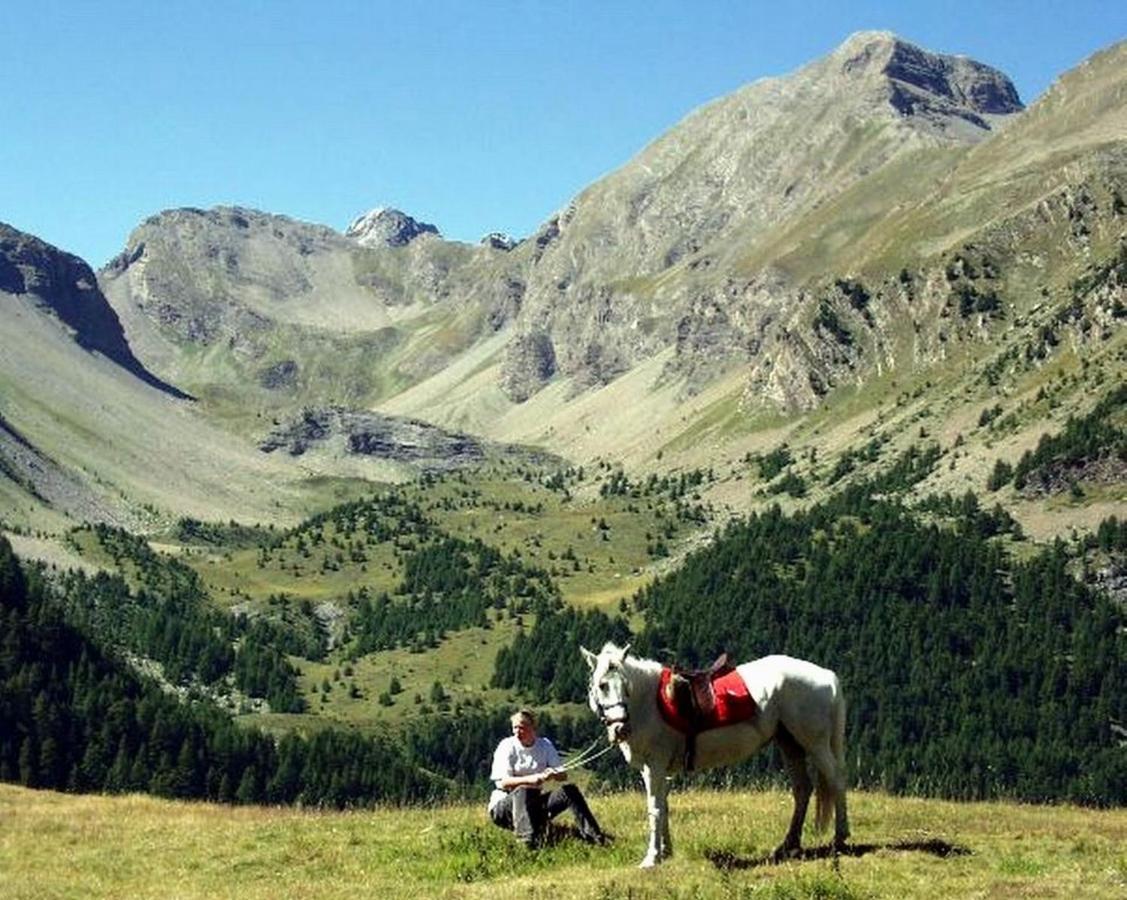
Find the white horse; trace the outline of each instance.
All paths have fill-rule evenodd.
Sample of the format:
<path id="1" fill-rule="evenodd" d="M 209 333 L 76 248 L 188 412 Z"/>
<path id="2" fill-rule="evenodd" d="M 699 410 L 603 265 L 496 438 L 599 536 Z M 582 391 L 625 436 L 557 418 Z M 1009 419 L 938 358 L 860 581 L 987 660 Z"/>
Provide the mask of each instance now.
<path id="1" fill-rule="evenodd" d="M 835 820 L 834 847 L 843 847 L 848 835 L 844 746 L 845 702 L 836 673 L 805 661 L 776 654 L 735 667 L 758 708 L 752 719 L 699 733 L 693 754 L 694 768 L 709 768 L 741 762 L 774 738 L 784 755 L 792 783 L 795 809 L 784 841 L 775 851 L 776 859 L 798 854 L 809 800 L 816 787 L 816 828 L 820 831 L 826 828 L 832 811 Z M 629 656 L 626 649 L 607 643 L 598 655 L 580 648 L 592 671 L 588 703 L 606 727 L 609 740 L 618 744 L 627 762 L 641 770 L 646 790 L 650 831 L 648 849 L 640 867 L 649 868 L 672 854 L 668 817 L 668 774 L 684 770 L 688 738 L 666 722 L 658 707 L 658 688 L 662 670 L 661 663 Z M 814 764 L 815 778 L 811 779 L 808 762 Z"/>

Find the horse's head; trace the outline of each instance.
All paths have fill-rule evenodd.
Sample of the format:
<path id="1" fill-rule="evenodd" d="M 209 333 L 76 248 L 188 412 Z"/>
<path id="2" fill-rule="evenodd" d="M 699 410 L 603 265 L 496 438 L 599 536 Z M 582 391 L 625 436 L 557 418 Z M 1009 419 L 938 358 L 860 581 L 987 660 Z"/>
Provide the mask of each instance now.
<path id="1" fill-rule="evenodd" d="M 623 742 L 629 735 L 630 731 L 628 703 L 630 683 L 624 666 L 629 646 L 621 649 L 608 642 L 597 655 L 581 647 L 581 653 L 592 671 L 588 695 L 589 706 L 607 729 L 608 739 L 614 743 Z"/>

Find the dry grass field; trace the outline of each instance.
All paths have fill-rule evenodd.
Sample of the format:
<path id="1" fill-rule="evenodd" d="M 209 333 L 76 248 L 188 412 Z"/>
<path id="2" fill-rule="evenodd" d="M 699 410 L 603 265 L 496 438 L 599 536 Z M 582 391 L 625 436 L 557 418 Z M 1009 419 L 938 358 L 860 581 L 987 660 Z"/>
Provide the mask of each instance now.
<path id="1" fill-rule="evenodd" d="M 374 897 L 687 898 L 1124 897 L 1127 893 L 1127 810 L 1099 811 L 1078 808 L 956 803 L 856 792 L 851 799 L 854 846 L 836 860 L 819 851 L 816 837 L 806 838 L 813 849 L 805 858 L 775 865 L 765 858 L 785 828 L 790 800 L 785 793 L 688 791 L 674 794 L 671 807 L 675 857 L 656 871 L 637 870 L 645 842 L 644 798 L 638 792 L 595 797 L 592 805 L 616 840 L 609 848 L 592 848 L 563 834 L 555 844 L 534 854 L 517 847 L 508 835 L 487 823 L 482 805 L 333 812 L 172 802 L 144 796 L 73 796 L 0 785 L 0 896 L 14 900 L 37 898 L 341 898 Z"/>

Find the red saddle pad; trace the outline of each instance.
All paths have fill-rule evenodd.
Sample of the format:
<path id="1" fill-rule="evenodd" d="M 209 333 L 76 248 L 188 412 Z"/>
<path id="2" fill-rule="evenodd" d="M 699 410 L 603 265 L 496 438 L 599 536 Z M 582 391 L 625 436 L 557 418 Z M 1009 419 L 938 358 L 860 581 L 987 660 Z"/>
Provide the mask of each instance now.
<path id="1" fill-rule="evenodd" d="M 663 717 L 671 726 L 684 733 L 707 730 L 733 724 L 753 718 L 757 711 L 757 706 L 746 685 L 734 668 L 712 679 L 712 684 L 715 697 L 715 705 L 708 718 L 694 725 L 675 708 L 672 688 L 670 682 L 673 672 L 669 666 L 662 669 L 658 690 L 658 705 Z"/>

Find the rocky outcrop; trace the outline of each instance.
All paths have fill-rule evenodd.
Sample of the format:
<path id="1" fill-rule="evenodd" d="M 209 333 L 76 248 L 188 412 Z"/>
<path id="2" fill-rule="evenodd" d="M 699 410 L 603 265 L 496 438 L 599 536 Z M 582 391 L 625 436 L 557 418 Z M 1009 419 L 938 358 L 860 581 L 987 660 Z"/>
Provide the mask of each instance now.
<path id="1" fill-rule="evenodd" d="M 515 336 L 508 345 L 502 366 L 501 385 L 507 396 L 517 402 L 525 401 L 547 383 L 556 372 L 556 358 L 552 341 L 546 333 L 537 332 Z"/>
<path id="2" fill-rule="evenodd" d="M 481 239 L 480 244 L 491 249 L 507 252 L 515 249 L 520 242 L 502 232 L 490 232 Z"/>
<path id="3" fill-rule="evenodd" d="M 949 56 L 928 52 L 889 33 L 876 32 L 855 34 L 842 48 L 847 58 L 842 67 L 844 73 L 852 73 L 875 67 L 888 79 L 888 101 L 903 116 L 917 118 L 942 127 L 946 119 L 962 119 L 987 132 L 991 127 L 984 116 L 1004 116 L 1019 112 L 1024 108 L 1012 82 L 998 70 L 963 56 Z"/>
<path id="4" fill-rule="evenodd" d="M 469 435 L 444 430 L 420 421 L 337 407 L 319 409 L 306 409 L 295 420 L 277 427 L 259 444 L 260 449 L 267 453 L 283 450 L 293 456 L 300 456 L 312 450 L 333 448 L 347 455 L 370 457 L 415 465 L 425 470 L 447 470 L 477 463 L 485 458 L 484 444 Z"/>
<path id="5" fill-rule="evenodd" d="M 346 230 L 345 235 L 363 246 L 370 247 L 402 247 L 419 237 L 427 234 L 439 236 L 439 231 L 434 225 L 423 223 L 396 209 L 383 207 L 379 207 L 355 219 Z"/>

